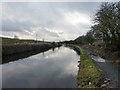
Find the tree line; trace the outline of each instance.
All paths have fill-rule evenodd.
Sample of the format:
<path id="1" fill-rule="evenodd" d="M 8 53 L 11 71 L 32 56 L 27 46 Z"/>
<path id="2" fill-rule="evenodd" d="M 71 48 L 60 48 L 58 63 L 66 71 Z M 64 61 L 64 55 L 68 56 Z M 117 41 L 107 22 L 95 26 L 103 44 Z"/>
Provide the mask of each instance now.
<path id="1" fill-rule="evenodd" d="M 108 48 L 109 46 L 113 49 L 120 49 L 120 2 L 109 3 L 107 2 L 108 3 L 103 3 L 101 6 L 99 11 L 98 11 L 94 20 L 95 25 L 93 26 L 92 27 L 93 37 L 96 39 L 102 39 L 105 43 Z"/>
<path id="2" fill-rule="evenodd" d="M 98 40 L 102 40 L 105 44 L 105 46 L 113 50 L 117 50 L 119 49 L 120 51 L 120 2 L 104 2 L 106 3 L 102 3 L 100 8 L 96 14 L 94 20 L 93 19 L 94 24 L 91 28 L 91 30 L 87 32 L 87 34 L 83 36 L 81 36 L 74 41 L 74 43 L 81 44 L 85 44 L 90 43 L 91 45 L 94 41 Z"/>

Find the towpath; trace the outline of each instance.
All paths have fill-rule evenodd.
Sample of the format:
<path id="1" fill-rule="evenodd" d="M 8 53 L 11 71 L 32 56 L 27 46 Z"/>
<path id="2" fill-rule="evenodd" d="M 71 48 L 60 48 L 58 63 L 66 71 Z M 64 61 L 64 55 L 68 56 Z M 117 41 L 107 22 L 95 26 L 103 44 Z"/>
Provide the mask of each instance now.
<path id="1" fill-rule="evenodd" d="M 119 81 L 120 73 L 120 69 L 116 66 L 110 63 L 109 61 L 102 58 L 93 54 L 93 53 L 87 50 L 88 55 L 91 57 L 98 66 L 101 71 L 103 75 L 106 79 L 104 82 L 103 87 L 106 86 L 104 87 L 111 88 L 120 88 Z"/>

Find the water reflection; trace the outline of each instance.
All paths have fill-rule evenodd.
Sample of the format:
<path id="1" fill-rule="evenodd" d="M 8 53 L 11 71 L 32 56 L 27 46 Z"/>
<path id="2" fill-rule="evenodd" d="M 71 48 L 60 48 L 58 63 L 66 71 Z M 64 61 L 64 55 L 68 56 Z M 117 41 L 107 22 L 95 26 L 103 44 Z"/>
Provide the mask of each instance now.
<path id="1" fill-rule="evenodd" d="M 68 48 L 62 47 L 58 48 L 54 49 L 56 50 L 50 50 L 46 52 L 39 54 L 23 59 L 21 59 L 17 61 L 7 63 L 2 65 L 2 76 L 3 74 L 2 80 L 3 88 L 74 88 L 77 86 L 76 83 L 76 77 L 78 69 L 77 65 L 78 65 L 77 61 L 79 60 L 79 56 L 76 53 L 76 52 Z"/>
<path id="2" fill-rule="evenodd" d="M 91 55 L 91 58 L 97 62 L 106 62 L 105 59 L 102 58 L 98 56 Z"/>

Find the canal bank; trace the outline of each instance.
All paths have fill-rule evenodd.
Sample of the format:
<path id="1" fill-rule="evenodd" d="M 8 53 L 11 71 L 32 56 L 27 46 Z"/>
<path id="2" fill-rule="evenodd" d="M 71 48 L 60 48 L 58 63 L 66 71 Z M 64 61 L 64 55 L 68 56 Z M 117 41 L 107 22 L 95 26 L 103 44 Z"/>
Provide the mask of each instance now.
<path id="1" fill-rule="evenodd" d="M 27 52 L 32 51 L 38 50 L 43 51 L 47 50 L 51 48 L 56 47 L 56 45 L 48 44 L 36 44 L 32 43 L 34 44 L 30 43 L 32 44 L 20 44 L 14 45 L 2 46 L 2 54 L 3 56 L 8 55 L 19 53 Z"/>
<path id="2" fill-rule="evenodd" d="M 119 82 L 119 68 L 117 68 L 117 67 L 106 60 L 100 57 L 95 55 L 90 52 L 85 50 L 85 51 L 81 48 L 79 46 L 73 45 L 68 45 L 71 47 L 77 52 L 80 53 L 80 61 L 78 74 L 77 83 L 79 88 L 109 88 L 118 89 L 120 87 Z"/>
<path id="3" fill-rule="evenodd" d="M 67 45 L 73 48 L 79 55 L 80 53 L 80 61 L 78 61 L 79 63 L 78 67 L 79 67 L 77 78 L 77 82 L 78 88 L 99 88 L 100 87 L 99 84 L 101 84 L 102 79 L 102 75 L 98 67 L 93 61 L 86 53 L 83 49 L 76 45 Z"/>
<path id="4" fill-rule="evenodd" d="M 96 45 L 97 41 L 94 45 L 83 45 L 82 48 L 86 50 L 87 51 L 88 51 L 97 56 L 99 56 L 103 58 L 104 59 L 105 59 L 113 64 L 114 64 L 119 67 L 120 67 L 120 51 L 118 50 L 111 50 L 104 45 L 103 43 L 97 44 Z"/>
<path id="5" fill-rule="evenodd" d="M 61 46 L 59 45 L 45 43 L 39 44 L 32 43 L 34 44 L 30 43 L 32 44 L 24 44 L 10 45 L 3 45 L 2 48 L 2 63 L 5 63 L 16 60 L 17 59 L 21 58 L 21 55 L 23 59 L 24 58 L 35 54 L 43 52 L 56 47 Z M 15 58 L 10 58 L 13 57 Z"/>

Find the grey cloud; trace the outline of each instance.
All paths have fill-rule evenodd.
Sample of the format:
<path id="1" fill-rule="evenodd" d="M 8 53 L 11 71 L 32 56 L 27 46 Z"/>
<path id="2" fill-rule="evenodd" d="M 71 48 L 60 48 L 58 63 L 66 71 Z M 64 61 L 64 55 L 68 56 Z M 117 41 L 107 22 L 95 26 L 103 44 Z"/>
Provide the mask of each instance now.
<path id="1" fill-rule="evenodd" d="M 17 3 L 13 2 L 15 3 L 4 3 L 3 5 L 6 9 L 3 13 L 2 26 L 2 30 L 7 32 L 8 31 L 12 33 L 13 32 L 17 32 L 22 33 L 26 32 L 23 30 L 26 29 L 30 32 L 32 32 L 31 29 L 32 28 L 41 27 L 45 27 L 54 29 L 56 31 L 61 31 L 60 33 L 52 32 L 46 29 L 40 30 L 38 34 L 42 37 L 44 37 L 44 35 L 49 35 L 52 37 L 63 38 L 65 37 L 60 37 L 60 35 L 67 34 L 69 34 L 70 37 L 67 38 L 72 38 L 72 34 L 74 33 L 74 34 L 78 35 L 78 33 L 82 34 L 84 32 L 80 30 L 85 30 L 90 29 L 90 25 L 84 24 L 78 24 L 77 26 L 71 25 L 67 22 L 65 21 L 63 17 L 63 13 L 67 13 L 66 10 L 72 13 L 74 11 L 75 11 L 89 15 L 90 17 L 94 15 L 96 13 L 94 13 L 100 4 L 101 3 L 91 3 L 87 2 L 87 3 L 82 2 L 62 3 L 54 3 L 50 2 L 42 3 L 44 2 L 38 3 L 40 2 L 34 3 L 36 2 L 28 3 Z M 27 34 L 27 33 L 24 34 L 28 35 Z M 60 11 L 62 10 L 63 12 Z M 76 37 L 78 37 L 77 35 Z M 51 41 L 53 41 L 52 39 Z"/>
<path id="2" fill-rule="evenodd" d="M 3 33 L 5 31 L 14 32 L 12 31 L 17 32 L 22 32 L 24 28 L 29 27 L 31 27 L 32 24 L 28 22 L 20 22 L 16 20 L 3 20 L 2 23 L 2 27 Z"/>
<path id="3" fill-rule="evenodd" d="M 3 33 L 4 31 L 8 31 L 11 32 L 9 31 L 13 32 L 11 31 L 21 32 L 22 30 L 22 28 L 17 22 L 8 20 L 3 20 L 2 23 L 2 27 Z"/>

